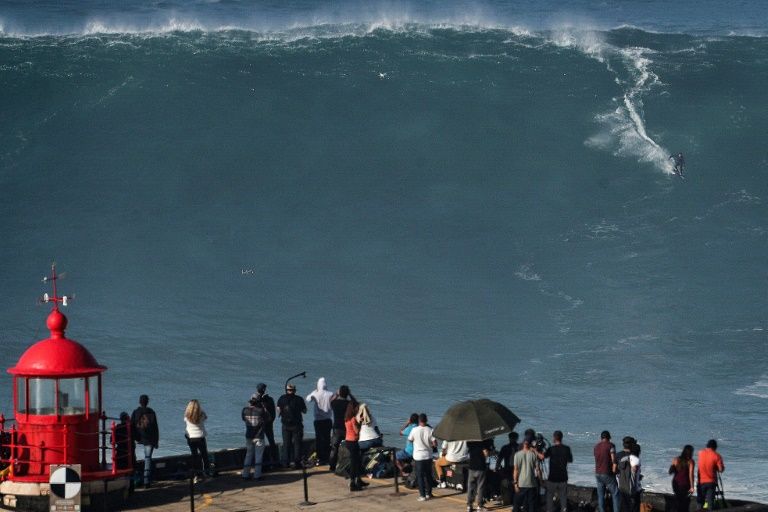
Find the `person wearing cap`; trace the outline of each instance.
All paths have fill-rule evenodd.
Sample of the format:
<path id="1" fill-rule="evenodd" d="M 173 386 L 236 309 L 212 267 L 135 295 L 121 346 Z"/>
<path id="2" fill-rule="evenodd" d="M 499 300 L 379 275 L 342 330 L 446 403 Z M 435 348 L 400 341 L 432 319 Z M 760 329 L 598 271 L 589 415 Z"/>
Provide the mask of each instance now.
<path id="1" fill-rule="evenodd" d="M 254 393 L 251 397 L 247 406 L 242 409 L 241 418 L 245 422 L 246 430 L 245 434 L 246 440 L 246 453 L 242 473 L 242 479 L 260 479 L 262 472 L 262 465 L 263 455 L 265 448 L 265 427 L 270 417 L 258 395 Z M 251 468 L 253 468 L 253 475 L 251 478 Z"/>
<path id="2" fill-rule="evenodd" d="M 611 441 L 611 434 L 607 431 L 601 432 L 601 440 L 597 443 L 593 449 L 595 461 L 595 471 L 598 500 L 598 508 L 599 512 L 605 512 L 605 493 L 606 489 L 611 493 L 613 508 L 613 512 L 620 512 L 620 497 L 618 485 L 616 479 L 617 466 L 615 445 Z"/>
<path id="3" fill-rule="evenodd" d="M 326 378 L 320 377 L 318 380 L 316 389 L 306 397 L 306 403 L 312 404 L 314 416 L 314 426 L 316 441 L 317 465 L 323 465 L 328 464 L 329 455 L 331 444 L 331 432 L 333 425 L 333 412 L 331 406 L 332 392 L 327 390 Z"/>
<path id="4" fill-rule="evenodd" d="M 306 404 L 304 400 L 296 394 L 296 387 L 293 383 L 286 384 L 286 393 L 279 398 L 277 404 L 278 413 L 281 419 L 284 454 L 283 462 L 293 469 L 301 464 L 302 458 L 303 428 L 303 416 L 307 411 Z"/>
<path id="5" fill-rule="evenodd" d="M 266 383 L 259 383 L 257 386 L 257 391 L 256 395 L 258 399 L 260 399 L 265 409 L 269 416 L 269 419 L 265 426 L 265 435 L 269 445 L 267 452 L 269 455 L 270 466 L 278 465 L 280 459 L 278 450 L 274 436 L 273 424 L 276 418 L 276 409 L 274 399 L 266 393 L 267 387 Z"/>

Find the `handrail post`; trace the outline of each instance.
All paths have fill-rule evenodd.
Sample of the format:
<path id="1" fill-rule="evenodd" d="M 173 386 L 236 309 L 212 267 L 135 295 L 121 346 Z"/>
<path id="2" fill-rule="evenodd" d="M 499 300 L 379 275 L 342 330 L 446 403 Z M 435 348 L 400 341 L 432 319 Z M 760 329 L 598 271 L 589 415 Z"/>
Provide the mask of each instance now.
<path id="1" fill-rule="evenodd" d="M 393 474 L 394 472 L 394 486 L 395 488 L 394 493 L 391 494 L 394 496 L 402 496 L 406 493 L 401 493 L 399 489 L 399 480 L 398 476 L 399 472 L 399 469 L 397 465 L 396 454 L 396 448 L 391 448 L 391 454 L 392 464 L 394 469 Z"/>
<path id="2" fill-rule="evenodd" d="M 101 463 L 102 467 L 106 467 L 106 422 L 107 418 L 106 414 L 103 410 L 100 416 L 101 424 L 101 446 L 102 452 Z"/>
<path id="3" fill-rule="evenodd" d="M 306 466 L 306 461 L 302 459 L 301 463 L 303 482 L 304 497 L 304 501 L 299 503 L 299 506 L 311 506 L 316 504 L 316 503 L 309 501 L 308 488 L 308 484 Z"/>
<path id="4" fill-rule="evenodd" d="M 190 473 L 189 479 L 190 493 L 190 512 L 195 512 L 194 493 L 195 493 L 194 478 L 195 473 L 194 468 Z"/>
<path id="5" fill-rule="evenodd" d="M 68 448 L 69 448 L 68 424 L 64 424 L 63 429 L 63 441 L 64 463 L 69 465 L 69 457 L 68 459 L 69 452 Z"/>
<path id="6" fill-rule="evenodd" d="M 111 445 L 112 453 L 111 451 L 112 469 L 112 475 L 116 475 L 117 467 L 117 452 L 116 447 L 118 442 L 116 434 L 116 425 L 114 421 L 111 421 Z"/>

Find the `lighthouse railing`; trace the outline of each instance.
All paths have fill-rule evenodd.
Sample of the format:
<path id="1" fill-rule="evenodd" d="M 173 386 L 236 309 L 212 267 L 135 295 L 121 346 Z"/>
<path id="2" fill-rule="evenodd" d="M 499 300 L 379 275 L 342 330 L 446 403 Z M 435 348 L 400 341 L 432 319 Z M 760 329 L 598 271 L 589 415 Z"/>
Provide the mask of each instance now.
<path id="1" fill-rule="evenodd" d="M 49 477 L 49 465 L 53 463 L 78 463 L 82 460 L 89 460 L 87 453 L 100 452 L 106 455 L 106 450 L 110 450 L 110 465 L 96 458 L 97 466 L 83 467 L 82 474 L 83 478 L 88 480 L 118 477 L 133 474 L 133 447 L 130 424 L 117 424 L 113 420 L 107 430 L 100 430 L 96 432 L 71 432 L 70 426 L 66 424 L 55 427 L 42 428 L 38 427 L 28 433 L 47 439 L 38 443 L 29 442 L 26 436 L 27 432 L 18 428 L 12 419 L 0 418 L 0 480 L 12 478 L 21 481 L 47 481 Z M 73 441 L 72 437 L 85 438 L 95 438 L 95 443 Z M 59 457 L 50 458 L 51 451 L 60 453 Z M 61 440 L 57 443 L 50 443 L 51 438 Z M 14 423 L 10 429 L 6 428 L 8 423 Z"/>

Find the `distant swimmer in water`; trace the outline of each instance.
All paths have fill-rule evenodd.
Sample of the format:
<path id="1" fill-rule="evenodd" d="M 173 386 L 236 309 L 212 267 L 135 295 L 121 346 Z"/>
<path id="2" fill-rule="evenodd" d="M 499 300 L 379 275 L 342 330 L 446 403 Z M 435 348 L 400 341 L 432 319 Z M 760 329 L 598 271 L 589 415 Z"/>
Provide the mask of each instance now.
<path id="1" fill-rule="evenodd" d="M 677 154 L 670 155 L 669 159 L 674 160 L 674 166 L 673 170 L 676 174 L 682 178 L 683 176 L 685 161 L 682 152 L 678 152 Z"/>

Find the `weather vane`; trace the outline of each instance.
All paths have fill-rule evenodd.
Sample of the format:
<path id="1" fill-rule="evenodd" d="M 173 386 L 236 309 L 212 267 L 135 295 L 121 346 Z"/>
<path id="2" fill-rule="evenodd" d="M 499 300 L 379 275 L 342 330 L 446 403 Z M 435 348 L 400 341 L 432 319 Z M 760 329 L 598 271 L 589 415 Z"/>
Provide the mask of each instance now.
<path id="1" fill-rule="evenodd" d="M 47 292 L 43 294 L 40 300 L 41 303 L 45 303 L 54 302 L 54 309 L 58 310 L 58 303 L 60 303 L 64 306 L 67 306 L 69 301 L 75 299 L 74 294 L 70 296 L 65 295 L 60 298 L 57 294 L 57 286 L 56 281 L 65 277 L 66 273 L 59 275 L 56 274 L 56 265 L 54 261 L 51 266 L 51 275 L 42 278 L 42 282 L 45 283 L 52 282 L 53 294 L 51 297 Z"/>

